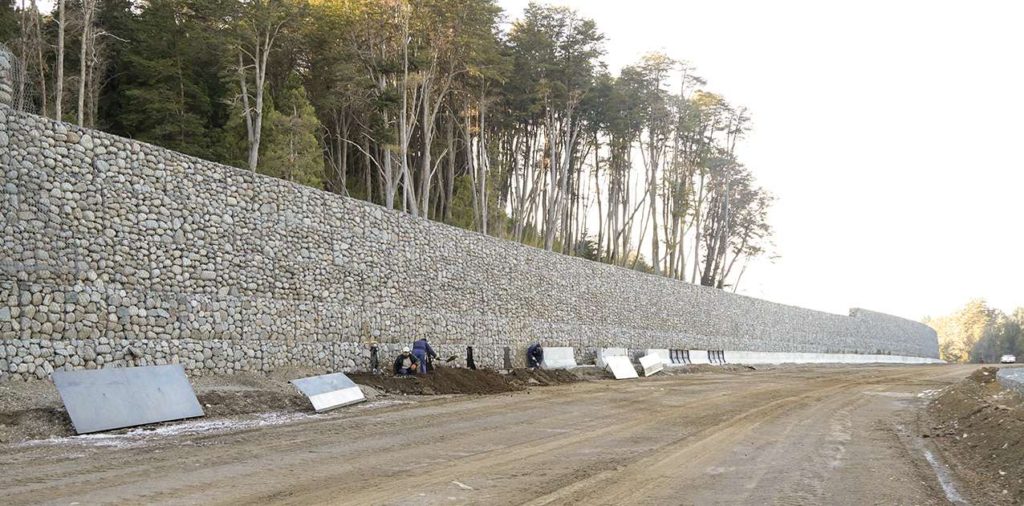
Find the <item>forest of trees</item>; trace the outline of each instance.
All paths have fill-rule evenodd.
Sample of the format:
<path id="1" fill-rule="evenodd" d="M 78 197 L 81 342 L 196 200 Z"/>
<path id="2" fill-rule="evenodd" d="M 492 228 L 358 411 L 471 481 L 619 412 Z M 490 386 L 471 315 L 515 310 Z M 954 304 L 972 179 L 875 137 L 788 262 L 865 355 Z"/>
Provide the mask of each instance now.
<path id="1" fill-rule="evenodd" d="M 954 313 L 943 317 L 925 319 L 925 323 L 933 327 L 938 333 L 941 358 L 951 362 L 997 363 L 1002 355 L 1009 354 L 1024 360 L 1024 307 L 1016 308 L 1011 315 L 989 306 L 984 300 L 974 299 Z"/>
<path id="2" fill-rule="evenodd" d="M 734 154 L 750 125 L 746 111 L 705 88 L 705 81 L 683 62 L 655 52 L 613 74 L 602 61 L 606 40 L 593 21 L 570 9 L 531 4 L 519 19 L 509 20 L 494 0 L 55 0 L 51 12 L 41 12 L 40 0 L 0 0 L 0 38 L 19 61 L 17 107 L 392 208 L 418 216 L 557 251 L 734 291 L 750 258 L 764 253 L 771 235 L 766 216 L 772 199 Z"/>

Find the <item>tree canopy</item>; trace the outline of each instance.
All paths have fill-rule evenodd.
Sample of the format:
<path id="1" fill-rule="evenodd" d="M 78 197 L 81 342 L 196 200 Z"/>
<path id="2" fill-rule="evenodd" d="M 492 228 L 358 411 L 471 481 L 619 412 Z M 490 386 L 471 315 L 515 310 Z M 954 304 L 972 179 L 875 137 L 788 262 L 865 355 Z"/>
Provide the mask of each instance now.
<path id="1" fill-rule="evenodd" d="M 652 52 L 614 74 L 603 61 L 607 42 L 596 22 L 569 8 L 531 4 L 509 25 L 495 0 L 59 0 L 54 12 L 40 12 L 35 1 L 0 2 L 0 35 L 24 65 L 19 80 L 28 92 L 21 107 L 227 164 L 376 203 L 423 217 L 569 254 L 721 288 L 736 287 L 749 259 L 770 249 L 767 213 L 774 198 L 756 183 L 754 172 L 738 159 L 736 148 L 749 129 L 749 114 L 710 89 L 693 68 L 672 56 Z"/>

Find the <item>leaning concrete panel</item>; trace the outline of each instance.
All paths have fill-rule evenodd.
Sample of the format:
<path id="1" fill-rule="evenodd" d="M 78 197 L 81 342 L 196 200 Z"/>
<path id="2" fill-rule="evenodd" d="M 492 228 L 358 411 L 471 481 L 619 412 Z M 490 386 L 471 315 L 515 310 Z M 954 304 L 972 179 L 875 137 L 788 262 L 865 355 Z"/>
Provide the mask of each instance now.
<path id="1" fill-rule="evenodd" d="M 664 370 L 665 364 L 660 356 L 652 354 L 643 356 L 639 360 L 640 364 L 643 369 L 644 376 L 650 376 Z"/>
<path id="2" fill-rule="evenodd" d="M 639 377 L 634 367 L 627 357 L 623 356 L 606 356 L 607 367 L 612 373 L 615 379 L 631 379 Z"/>
<path id="3" fill-rule="evenodd" d="M 365 397 L 360 388 L 349 378 L 343 373 L 330 374 L 291 380 L 292 384 L 308 397 L 316 411 L 320 412 L 364 401 Z"/>
<path id="4" fill-rule="evenodd" d="M 628 357 L 628 350 L 625 348 L 600 348 L 597 350 L 595 362 L 598 368 L 603 368 L 607 367 L 607 359 L 611 357 Z"/>
<path id="5" fill-rule="evenodd" d="M 181 364 L 157 366 L 68 371 L 54 371 L 53 378 L 77 433 L 81 434 L 159 422 L 205 416 Z"/>
<path id="6" fill-rule="evenodd" d="M 541 366 L 544 369 L 569 369 L 576 368 L 577 364 L 574 357 L 574 348 L 570 347 L 545 347 L 543 350 L 543 360 Z"/>

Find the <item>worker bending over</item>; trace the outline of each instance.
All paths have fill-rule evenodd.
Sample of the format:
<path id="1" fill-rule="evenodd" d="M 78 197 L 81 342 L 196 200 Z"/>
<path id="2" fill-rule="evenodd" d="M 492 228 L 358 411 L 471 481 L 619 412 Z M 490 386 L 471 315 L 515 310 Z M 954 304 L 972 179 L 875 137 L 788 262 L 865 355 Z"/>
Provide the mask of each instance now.
<path id="1" fill-rule="evenodd" d="M 414 341 L 412 352 L 419 364 L 419 372 L 424 375 L 427 371 L 428 356 L 432 360 L 437 359 L 438 356 L 431 347 L 425 338 Z"/>

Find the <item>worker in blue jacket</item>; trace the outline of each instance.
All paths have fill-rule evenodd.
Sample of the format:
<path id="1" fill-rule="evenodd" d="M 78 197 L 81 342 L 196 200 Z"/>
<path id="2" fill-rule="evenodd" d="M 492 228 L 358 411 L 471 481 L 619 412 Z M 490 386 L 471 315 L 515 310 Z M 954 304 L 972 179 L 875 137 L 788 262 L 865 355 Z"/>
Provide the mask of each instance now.
<path id="1" fill-rule="evenodd" d="M 536 342 L 529 346 L 527 352 L 527 364 L 530 369 L 537 368 L 543 363 L 543 348 L 539 342 Z"/>
<path id="2" fill-rule="evenodd" d="M 428 356 L 432 360 L 437 359 L 438 355 L 434 351 L 428 343 L 427 339 L 423 338 L 424 339 L 419 339 L 414 342 L 412 350 L 412 354 L 416 357 L 419 363 L 419 371 L 422 375 L 427 372 L 427 360 Z"/>

